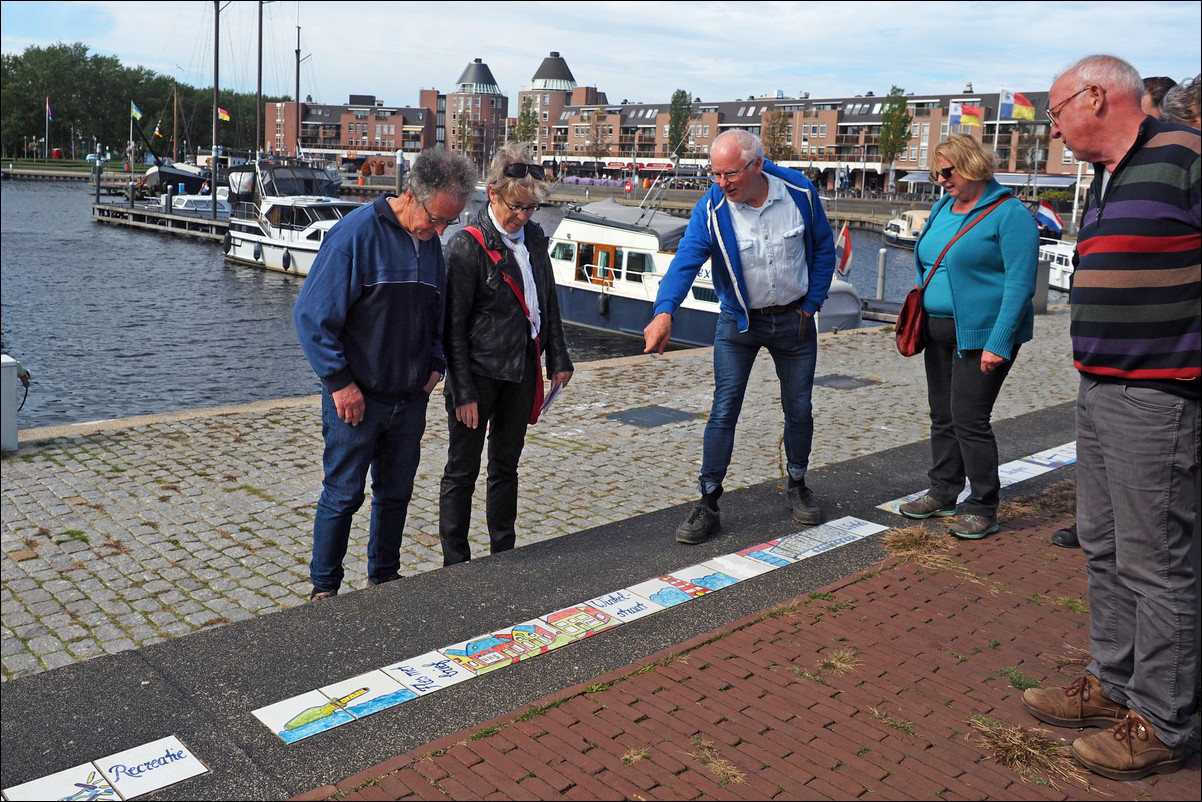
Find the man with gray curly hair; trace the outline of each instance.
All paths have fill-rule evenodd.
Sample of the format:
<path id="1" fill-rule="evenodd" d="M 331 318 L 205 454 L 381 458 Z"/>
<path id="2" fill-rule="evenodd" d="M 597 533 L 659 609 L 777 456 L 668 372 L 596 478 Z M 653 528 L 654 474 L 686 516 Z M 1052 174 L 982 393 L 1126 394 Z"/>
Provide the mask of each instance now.
<path id="1" fill-rule="evenodd" d="M 365 499 L 364 488 L 369 467 L 372 475 L 372 510 L 367 547 L 369 583 L 376 586 L 399 578 L 399 551 L 418 464 L 429 396 L 447 369 L 442 342 L 446 272 L 440 236 L 458 218 L 475 189 L 475 169 L 466 158 L 435 147 L 416 156 L 402 194 L 385 196 L 352 212 L 333 226 L 324 240 L 295 304 L 294 321 L 301 347 L 321 381 L 324 481 L 315 516 L 310 602 L 335 597 L 340 588 L 353 517 Z"/>

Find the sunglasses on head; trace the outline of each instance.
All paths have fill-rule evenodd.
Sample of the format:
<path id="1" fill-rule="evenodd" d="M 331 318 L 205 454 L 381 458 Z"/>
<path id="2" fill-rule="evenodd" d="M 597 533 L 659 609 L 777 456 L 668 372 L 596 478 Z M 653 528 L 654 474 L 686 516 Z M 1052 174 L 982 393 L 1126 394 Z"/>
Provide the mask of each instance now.
<path id="1" fill-rule="evenodd" d="M 504 174 L 509 177 L 518 179 L 526 177 L 528 175 L 539 181 L 545 180 L 545 172 L 542 166 L 534 164 L 520 163 L 514 163 L 506 168 Z"/>

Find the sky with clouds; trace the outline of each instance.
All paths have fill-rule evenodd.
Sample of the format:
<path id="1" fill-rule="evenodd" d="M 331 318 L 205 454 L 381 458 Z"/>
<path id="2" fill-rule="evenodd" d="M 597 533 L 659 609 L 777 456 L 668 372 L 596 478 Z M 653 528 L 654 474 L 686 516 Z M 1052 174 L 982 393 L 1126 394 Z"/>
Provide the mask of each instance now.
<path id="1" fill-rule="evenodd" d="M 969 81 L 977 92 L 1046 90 L 1055 74 L 1080 56 L 1106 52 L 1126 59 L 1145 75 L 1166 75 L 1179 80 L 1199 73 L 1202 2 L 499 2 L 266 2 L 226 0 L 220 13 L 220 87 L 248 93 L 256 92 L 259 7 L 263 14 L 263 92 L 271 96 L 294 94 L 299 26 L 301 93 L 320 103 L 345 104 L 350 94 L 373 95 L 387 105 L 414 106 L 423 87 L 450 93 L 466 66 L 477 57 L 489 66 L 502 92 L 514 100 L 551 50 L 562 54 L 579 85 L 598 87 L 612 101 L 667 103 L 677 88 L 709 101 L 809 92 L 815 98 L 888 93 L 893 85 L 915 95 L 959 93 Z M 92 54 L 117 57 L 125 66 L 146 68 L 197 87 L 213 85 L 214 3 L 203 0 L 160 2 L 4 2 L 0 2 L 0 43 L 4 54 L 18 54 L 31 46 L 84 43 Z"/>

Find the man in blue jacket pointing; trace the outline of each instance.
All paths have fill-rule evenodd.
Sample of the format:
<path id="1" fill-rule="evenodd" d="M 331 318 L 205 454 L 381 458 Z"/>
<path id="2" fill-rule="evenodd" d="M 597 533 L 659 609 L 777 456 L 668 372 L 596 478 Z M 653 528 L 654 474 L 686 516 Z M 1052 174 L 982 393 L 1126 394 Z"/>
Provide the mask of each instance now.
<path id="1" fill-rule="evenodd" d="M 777 166 L 764 158 L 761 139 L 748 132 L 734 129 L 717 136 L 711 150 L 711 176 L 714 184 L 696 205 L 678 251 L 660 285 L 650 324 L 645 329 L 646 353 L 662 353 L 670 338 L 673 317 L 707 259 L 721 306 L 714 343 L 714 398 L 704 437 L 699 500 L 676 532 L 677 542 L 699 545 L 720 529 L 718 501 L 731 458 L 736 427 L 751 370 L 761 348 L 768 349 L 780 378 L 788 475 L 786 495 L 795 521 L 808 526 L 822 523 L 822 513 L 805 481 L 813 435 L 811 396 L 817 356 L 817 336 L 814 316 L 826 299 L 835 270 L 835 240 L 814 186 L 802 173 Z"/>

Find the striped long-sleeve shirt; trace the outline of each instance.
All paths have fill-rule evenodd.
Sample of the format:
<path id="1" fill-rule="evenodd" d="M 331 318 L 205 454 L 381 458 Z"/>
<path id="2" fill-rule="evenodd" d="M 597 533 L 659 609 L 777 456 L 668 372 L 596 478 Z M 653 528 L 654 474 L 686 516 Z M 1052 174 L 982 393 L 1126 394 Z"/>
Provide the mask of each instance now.
<path id="1" fill-rule="evenodd" d="M 1202 207 L 1200 188 L 1202 139 L 1198 130 L 1161 122 L 1147 117 L 1136 141 L 1106 181 L 1104 165 L 1095 164 L 1095 178 L 1079 237 L 1071 295 L 1071 334 L 1075 367 L 1099 380 L 1142 384 L 1195 399 L 1202 393 Z"/>

